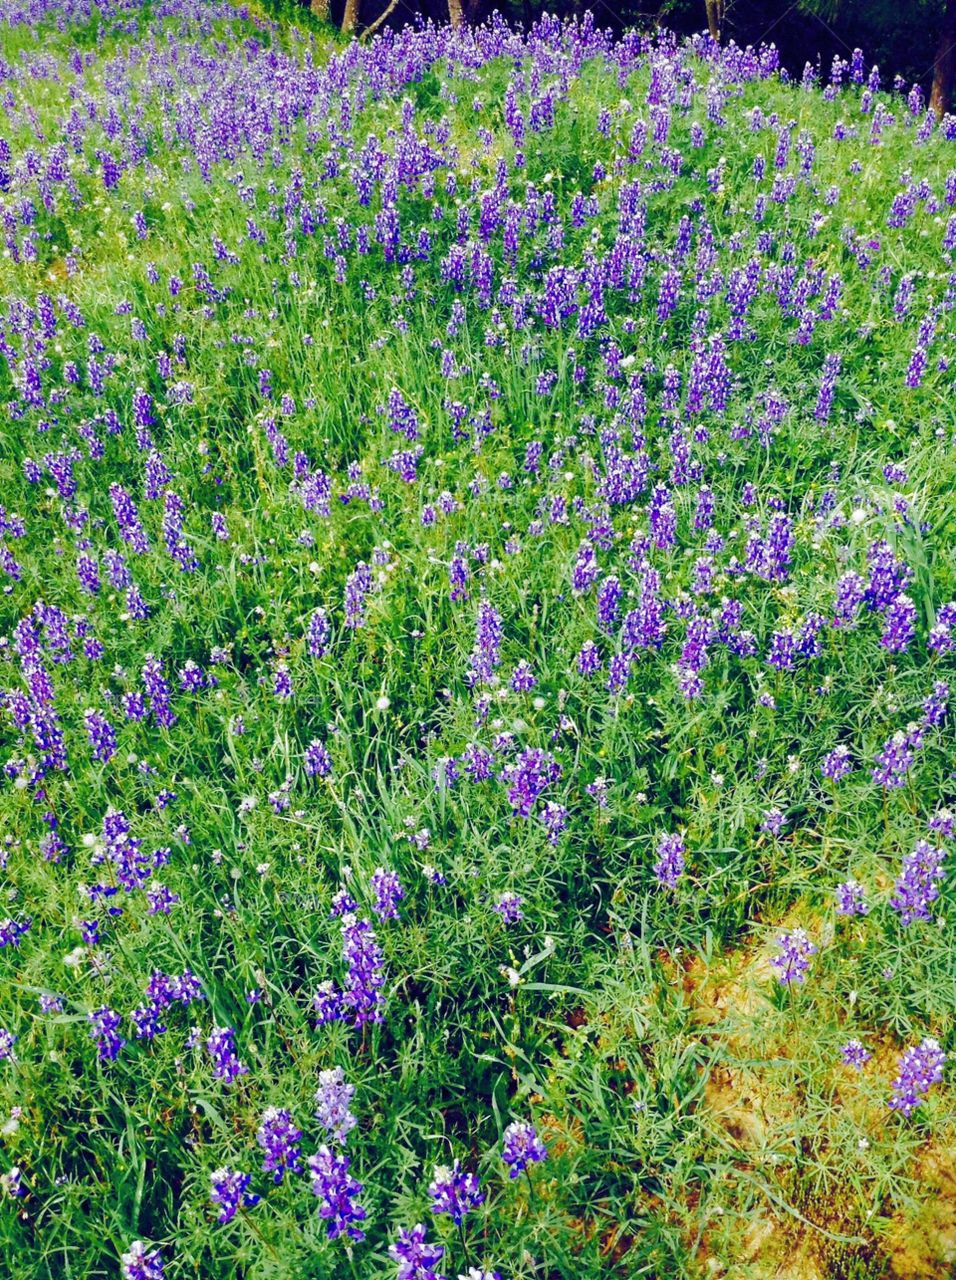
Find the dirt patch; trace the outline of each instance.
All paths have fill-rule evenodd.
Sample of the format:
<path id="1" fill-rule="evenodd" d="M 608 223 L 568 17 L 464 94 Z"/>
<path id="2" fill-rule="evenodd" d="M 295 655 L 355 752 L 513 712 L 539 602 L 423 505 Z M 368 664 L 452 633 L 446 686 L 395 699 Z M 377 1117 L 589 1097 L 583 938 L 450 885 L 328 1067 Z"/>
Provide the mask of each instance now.
<path id="1" fill-rule="evenodd" d="M 900 1214 L 893 1217 L 886 1239 L 886 1249 L 890 1259 L 891 1275 L 898 1280 L 946 1280 L 956 1275 L 956 1127 L 952 1127 L 945 1140 L 939 1139 L 919 1157 L 914 1173 L 921 1186 L 921 1203 L 919 1212 L 915 1216 Z"/>

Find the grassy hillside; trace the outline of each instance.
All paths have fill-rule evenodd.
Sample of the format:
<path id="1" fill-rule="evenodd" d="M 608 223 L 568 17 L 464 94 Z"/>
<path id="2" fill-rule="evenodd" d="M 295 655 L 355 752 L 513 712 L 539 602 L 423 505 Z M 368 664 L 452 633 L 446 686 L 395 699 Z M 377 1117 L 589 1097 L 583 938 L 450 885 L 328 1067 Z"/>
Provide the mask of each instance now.
<path id="1" fill-rule="evenodd" d="M 952 862 L 955 751 L 947 702 L 956 640 L 956 345 L 956 124 L 882 89 L 868 66 L 838 65 L 831 85 L 787 83 L 773 52 L 607 36 L 546 19 L 525 38 L 497 24 L 460 36 L 423 27 L 344 47 L 241 7 L 195 0 L 0 0 L 2 283 L 0 330 L 0 860 L 6 903 L 0 911 L 0 1255 L 16 1280 L 85 1278 L 595 1280 L 599 1277 L 945 1278 L 956 1268 L 956 1111 L 948 1055 L 956 1045 Z"/>

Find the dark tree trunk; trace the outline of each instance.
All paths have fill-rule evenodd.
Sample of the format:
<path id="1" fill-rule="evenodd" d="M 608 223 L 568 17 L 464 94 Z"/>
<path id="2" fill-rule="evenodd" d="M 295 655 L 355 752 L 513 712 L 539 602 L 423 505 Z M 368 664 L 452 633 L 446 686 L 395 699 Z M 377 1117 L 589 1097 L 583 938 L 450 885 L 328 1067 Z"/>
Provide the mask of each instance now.
<path id="1" fill-rule="evenodd" d="M 953 98 L 954 79 L 956 81 L 956 0 L 947 0 L 940 39 L 934 62 L 934 76 L 930 99 L 930 106 L 940 118 L 950 109 Z"/>
<path id="2" fill-rule="evenodd" d="M 722 0 L 705 0 L 706 13 L 709 32 L 715 42 L 719 42 L 722 17 L 722 13 L 723 5 Z"/>

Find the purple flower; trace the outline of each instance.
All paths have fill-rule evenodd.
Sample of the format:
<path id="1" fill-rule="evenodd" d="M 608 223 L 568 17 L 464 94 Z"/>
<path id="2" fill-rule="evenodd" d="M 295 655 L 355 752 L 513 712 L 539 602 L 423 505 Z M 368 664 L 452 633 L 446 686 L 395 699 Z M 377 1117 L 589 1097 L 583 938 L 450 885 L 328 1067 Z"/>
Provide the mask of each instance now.
<path id="1" fill-rule="evenodd" d="M 865 900 L 863 885 L 851 878 L 837 886 L 835 890 L 837 904 L 836 909 L 837 915 L 844 916 L 866 915 L 869 910 L 869 906 Z"/>
<path id="2" fill-rule="evenodd" d="M 578 673 L 587 678 L 601 669 L 602 663 L 600 652 L 596 644 L 589 640 L 584 643 L 578 655 L 576 662 Z"/>
<path id="3" fill-rule="evenodd" d="M 749 570 L 768 582 L 784 582 L 789 576 L 792 550 L 795 540 L 791 521 L 785 513 L 779 512 L 771 517 L 766 538 L 755 532 L 751 534 L 746 547 L 746 563 Z"/>
<path id="4" fill-rule="evenodd" d="M 598 588 L 597 599 L 597 618 L 599 627 L 603 630 L 610 633 L 614 628 L 617 618 L 623 590 L 619 578 L 612 575 L 604 579 Z"/>
<path id="5" fill-rule="evenodd" d="M 557 846 L 561 833 L 566 829 L 569 815 L 568 810 L 565 806 L 553 801 L 546 801 L 539 811 L 538 816 L 547 834 L 547 839 L 552 846 Z"/>
<path id="6" fill-rule="evenodd" d="M 232 1085 L 239 1076 L 249 1073 L 249 1068 L 240 1062 L 236 1054 L 235 1032 L 232 1028 L 214 1026 L 205 1043 L 205 1047 L 213 1062 L 214 1077 Z"/>
<path id="7" fill-rule="evenodd" d="M 552 754 L 539 748 L 527 748 L 514 762 L 507 764 L 498 778 L 508 786 L 508 798 L 515 814 L 526 818 L 530 816 L 539 797 L 546 787 L 560 778 L 562 773 L 561 767 Z"/>
<path id="8" fill-rule="evenodd" d="M 149 915 L 170 914 L 172 907 L 181 900 L 180 895 L 173 892 L 163 884 L 157 882 L 146 890 Z"/>
<path id="9" fill-rule="evenodd" d="M 98 1057 L 102 1061 L 112 1061 L 116 1059 L 126 1042 L 118 1033 L 122 1020 L 121 1016 L 105 1006 L 104 1006 L 88 1014 L 88 1020 L 90 1024 L 90 1034 L 96 1044 Z"/>
<path id="10" fill-rule="evenodd" d="M 201 692 L 207 685 L 207 679 L 199 665 L 191 660 L 187 660 L 179 672 L 180 689 L 184 692 L 191 693 Z M 215 677 L 210 676 L 210 680 L 215 684 Z"/>
<path id="11" fill-rule="evenodd" d="M 419 438 L 419 424 L 417 416 L 398 388 L 393 387 L 389 394 L 387 406 L 387 416 L 389 428 L 393 431 L 404 435 L 410 442 Z"/>
<path id="12" fill-rule="evenodd" d="M 685 845 L 680 835 L 663 833 L 658 837 L 656 849 L 658 857 L 653 869 L 654 875 L 661 885 L 675 890 L 685 867 Z"/>
<path id="13" fill-rule="evenodd" d="M 451 1167 L 441 1166 L 435 1167 L 433 1179 L 427 1191 L 432 1198 L 432 1212 L 437 1215 L 447 1214 L 456 1225 L 460 1225 L 467 1214 L 482 1204 L 485 1198 L 476 1175 L 463 1169 L 459 1160 L 455 1159 Z"/>
<path id="14" fill-rule="evenodd" d="M 436 1269 L 444 1254 L 444 1246 L 426 1244 L 427 1227 L 420 1223 L 410 1229 L 402 1228 L 399 1233 L 398 1240 L 389 1247 L 389 1255 L 398 1265 L 396 1280 L 446 1280 Z"/>
<path id="15" fill-rule="evenodd" d="M 163 1259 L 159 1249 L 152 1250 L 142 1241 L 134 1241 L 127 1252 L 121 1256 L 122 1272 L 124 1280 L 164 1280 L 165 1274 Z"/>
<path id="16" fill-rule="evenodd" d="M 334 918 L 357 912 L 358 904 L 347 888 L 342 887 L 333 895 L 330 912 L 330 916 Z"/>
<path id="17" fill-rule="evenodd" d="M 365 562 L 360 561 L 346 580 L 344 595 L 345 626 L 353 630 L 364 626 L 366 619 L 365 611 L 367 597 L 372 588 L 373 583 L 371 570 Z"/>
<path id="18" fill-rule="evenodd" d="M 913 600 L 907 594 L 899 594 L 886 608 L 884 615 L 884 625 L 881 644 L 891 652 L 901 652 L 907 649 L 915 634 L 917 611 Z"/>
<path id="19" fill-rule="evenodd" d="M 953 840 L 956 832 L 956 815 L 946 807 L 937 811 L 927 822 L 928 829 L 940 838 L 947 840 Z"/>
<path id="20" fill-rule="evenodd" d="M 420 444 L 411 449 L 397 449 L 385 460 L 384 465 L 398 475 L 404 483 L 414 483 L 417 479 L 417 468 L 424 451 Z"/>
<path id="21" fill-rule="evenodd" d="M 494 905 L 493 910 L 499 914 L 506 925 L 514 924 L 524 918 L 524 914 L 522 910 L 523 900 L 517 893 L 506 891 L 499 895 L 498 900 Z"/>
<path id="22" fill-rule="evenodd" d="M 817 421 L 821 423 L 826 423 L 830 416 L 835 388 L 841 365 L 841 355 L 834 353 L 826 356 L 823 363 L 821 380 L 814 415 Z"/>
<path id="23" fill-rule="evenodd" d="M 919 1045 L 907 1048 L 900 1058 L 898 1074 L 892 1085 L 892 1096 L 888 1104 L 890 1109 L 900 1111 L 904 1116 L 909 1117 L 933 1084 L 941 1082 L 946 1057 L 937 1040 L 926 1036 Z"/>
<path id="24" fill-rule="evenodd" d="M 162 664 L 152 653 L 147 653 L 142 670 L 143 685 L 150 704 L 151 711 L 158 726 L 169 728 L 177 722 L 177 718 L 171 707 L 170 688 L 163 674 Z"/>
<path id="25" fill-rule="evenodd" d="M 405 897 L 405 892 L 397 873 L 379 866 L 372 875 L 371 885 L 374 896 L 374 910 L 379 920 L 398 919 L 397 903 Z"/>
<path id="26" fill-rule="evenodd" d="M 822 776 L 832 781 L 838 781 L 853 771 L 853 766 L 851 762 L 849 748 L 841 744 L 836 747 L 823 758 L 820 768 Z"/>
<path id="27" fill-rule="evenodd" d="M 930 920 L 930 906 L 940 895 L 939 883 L 945 878 L 942 865 L 947 852 L 941 847 L 934 847 L 928 840 L 919 840 L 911 853 L 904 858 L 901 872 L 890 900 L 891 906 L 900 913 L 902 925 L 907 926 L 917 919 Z"/>
<path id="28" fill-rule="evenodd" d="M 352 1240 L 361 1241 L 366 1237 L 364 1231 L 354 1224 L 366 1220 L 366 1210 L 354 1201 L 363 1189 L 363 1185 L 349 1173 L 350 1159 L 344 1153 L 332 1151 L 325 1143 L 308 1159 L 312 1192 L 320 1201 L 319 1215 L 327 1222 L 327 1234 L 330 1241 L 345 1232 Z"/>
<path id="29" fill-rule="evenodd" d="M 384 1003 L 383 989 L 384 984 L 383 957 L 371 924 L 368 920 L 348 913 L 342 919 L 343 955 L 347 968 L 343 994 L 343 1004 L 354 1012 L 354 1024 L 358 1027 L 367 1022 L 383 1022 L 382 1010 Z"/>
<path id="30" fill-rule="evenodd" d="M 288 666 L 286 662 L 279 662 L 276 667 L 273 678 L 273 693 L 279 699 L 285 702 L 293 698 L 294 690 Z"/>
<path id="31" fill-rule="evenodd" d="M 832 626 L 850 628 L 853 624 L 866 595 L 866 583 L 862 576 L 853 572 L 848 572 L 840 577 L 837 582 L 837 589 Z"/>
<path id="32" fill-rule="evenodd" d="M 781 834 L 786 821 L 783 812 L 777 808 L 773 808 L 768 810 L 764 811 L 760 826 L 760 830 L 765 832 L 775 838 L 779 838 Z"/>
<path id="33" fill-rule="evenodd" d="M 953 628 L 956 624 L 956 602 L 952 601 L 941 606 L 937 614 L 936 621 L 930 633 L 927 643 L 931 651 L 943 653 L 951 651 L 956 645 L 953 634 Z"/>
<path id="34" fill-rule="evenodd" d="M 12 918 L 0 919 L 0 949 L 10 946 L 19 947 L 22 938 L 30 929 L 32 922 L 30 918 L 19 920 Z"/>
<path id="35" fill-rule="evenodd" d="M 496 760 L 493 752 L 476 743 L 469 743 L 459 760 L 466 774 L 474 782 L 488 781 L 493 775 Z"/>
<path id="36" fill-rule="evenodd" d="M 355 1126 L 357 1122 L 350 1109 L 350 1104 L 355 1091 L 355 1086 L 345 1081 L 342 1067 L 337 1067 L 319 1072 L 319 1086 L 314 1097 L 317 1104 L 316 1119 L 335 1143 L 344 1144 L 348 1134 Z"/>
<path id="37" fill-rule="evenodd" d="M 251 1175 L 224 1166 L 212 1172 L 210 1197 L 213 1204 L 219 1208 L 218 1219 L 219 1224 L 226 1224 L 232 1221 L 240 1207 L 252 1208 L 260 1201 L 260 1196 L 247 1192 L 251 1181 Z"/>
<path id="38" fill-rule="evenodd" d="M 923 733 L 919 726 L 911 723 L 905 731 L 897 731 L 886 742 L 877 757 L 871 773 L 873 781 L 887 789 L 900 788 L 906 784 L 908 773 L 916 761 L 916 751 L 923 747 Z"/>
<path id="39" fill-rule="evenodd" d="M 479 602 L 476 626 L 475 645 L 471 657 L 471 676 L 474 681 L 481 684 L 491 684 L 494 678 L 495 668 L 500 664 L 500 647 L 503 634 L 500 614 L 487 600 L 483 599 Z"/>
<path id="40" fill-rule="evenodd" d="M 130 496 L 118 483 L 110 484 L 109 492 L 115 518 L 122 538 L 136 554 L 143 554 L 149 550 L 149 540 L 140 522 L 137 509 Z"/>
<path id="41" fill-rule="evenodd" d="M 77 557 L 76 568 L 78 580 L 83 590 L 94 596 L 99 592 L 101 584 L 96 560 L 88 555 L 82 554 Z"/>
<path id="42" fill-rule="evenodd" d="M 798 928 L 792 932 L 779 935 L 776 941 L 780 954 L 771 959 L 771 964 L 777 972 L 778 979 L 784 986 L 794 982 L 803 983 L 809 968 L 809 958 L 819 950 L 811 941 L 804 930 Z"/>
<path id="43" fill-rule="evenodd" d="M 314 739 L 308 745 L 303 756 L 306 775 L 310 777 L 327 777 L 332 771 L 332 762 L 330 754 L 324 744 L 319 739 Z"/>
<path id="44" fill-rule="evenodd" d="M 842 1060 L 847 1065 L 852 1066 L 861 1071 L 863 1066 L 872 1056 L 859 1039 L 851 1039 L 842 1046 L 840 1051 Z"/>
<path id="45" fill-rule="evenodd" d="M 867 608 L 871 611 L 882 611 L 892 604 L 903 592 L 904 588 L 913 577 L 913 571 L 907 563 L 896 556 L 888 542 L 884 540 L 877 540 L 868 548 L 867 557 L 870 570 L 870 577 L 864 597 Z"/>
<path id="46" fill-rule="evenodd" d="M 172 559 L 178 563 L 181 572 L 192 572 L 198 568 L 198 561 L 191 546 L 182 538 L 185 514 L 185 505 L 183 499 L 173 491 L 168 491 L 163 495 L 164 511 L 162 526 L 164 541 L 168 553 Z"/>
<path id="47" fill-rule="evenodd" d="M 13 1047 L 17 1041 L 18 1037 L 6 1029 L 0 1027 L 0 1061 L 8 1060 L 15 1061 L 15 1056 L 13 1051 Z"/>
<path id="48" fill-rule="evenodd" d="M 503 1136 L 502 1153 L 503 1162 L 509 1167 L 509 1175 L 513 1180 L 532 1163 L 544 1161 L 548 1154 L 547 1149 L 539 1137 L 533 1124 L 529 1122 L 515 1121 L 506 1128 Z"/>
<path id="49" fill-rule="evenodd" d="M 263 1172 L 272 1172 L 275 1184 L 281 1183 L 286 1172 L 302 1173 L 300 1143 L 302 1135 L 293 1122 L 291 1114 L 288 1110 L 270 1107 L 263 1114 L 257 1134 L 257 1141 L 265 1156 L 262 1166 Z"/>
<path id="50" fill-rule="evenodd" d="M 923 701 L 923 725 L 927 728 L 939 726 L 945 718 L 948 710 L 949 686 L 945 681 L 935 681 L 932 693 Z"/>
<path id="51" fill-rule="evenodd" d="M 317 1025 L 325 1025 L 332 1022 L 341 1020 L 344 1015 L 344 995 L 331 980 L 319 984 L 312 998 L 312 1006 L 316 1016 Z"/>
<path id="52" fill-rule="evenodd" d="M 329 651 L 331 628 L 325 609 L 317 608 L 310 617 L 307 633 L 307 649 L 310 656 L 316 659 L 324 657 Z"/>
<path id="53" fill-rule="evenodd" d="M 661 277 L 659 287 L 657 309 L 657 320 L 659 324 L 664 324 L 676 308 L 679 298 L 681 277 L 679 271 L 671 267 L 667 267 Z"/>
<path id="54" fill-rule="evenodd" d="M 84 713 L 84 723 L 94 758 L 104 763 L 108 763 L 115 753 L 117 745 L 116 732 L 112 725 L 101 712 L 93 709 L 87 709 Z"/>
<path id="55" fill-rule="evenodd" d="M 512 690 L 517 693 L 527 692 L 534 688 L 537 682 L 530 665 L 526 660 L 521 660 L 515 667 L 509 683 Z"/>

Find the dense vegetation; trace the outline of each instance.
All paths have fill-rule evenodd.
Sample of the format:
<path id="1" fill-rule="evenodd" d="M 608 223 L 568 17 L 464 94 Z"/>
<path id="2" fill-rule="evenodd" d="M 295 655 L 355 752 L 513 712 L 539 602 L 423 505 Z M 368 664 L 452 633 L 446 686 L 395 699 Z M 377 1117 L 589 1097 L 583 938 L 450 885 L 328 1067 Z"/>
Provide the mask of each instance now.
<path id="1" fill-rule="evenodd" d="M 612 4 L 599 0 L 600 21 L 618 35 L 632 26 L 646 31 L 664 26 L 689 36 L 707 29 L 715 39 L 744 46 L 772 42 L 784 67 L 799 74 L 806 63 L 829 72 L 834 57 L 845 59 L 859 47 L 880 64 L 886 84 L 899 78 L 907 86 L 917 82 L 941 114 L 951 107 L 956 86 L 956 0 L 619 0 Z M 270 0 L 262 0 L 271 14 L 324 23 L 369 32 L 387 22 L 399 27 L 419 16 L 439 22 L 476 24 L 498 9 L 510 22 L 530 26 L 543 11 L 555 16 L 580 19 L 585 8 L 581 0 L 556 0 L 544 6 L 534 0 Z"/>
<path id="2" fill-rule="evenodd" d="M 956 1263 L 956 1123 L 948 1055 L 956 1045 L 951 684 L 956 640 L 956 350 L 956 120 L 929 112 L 920 91 L 895 96 L 859 58 L 836 64 L 830 84 L 782 82 L 774 50 L 603 34 L 593 22 L 408 29 L 344 47 L 246 8 L 187 0 L 2 0 L 0 175 L 4 243 L 0 378 L 0 858 L 6 902 L 0 914 L 0 1258 L 15 1278 L 418 1277 L 947 1277 Z"/>

